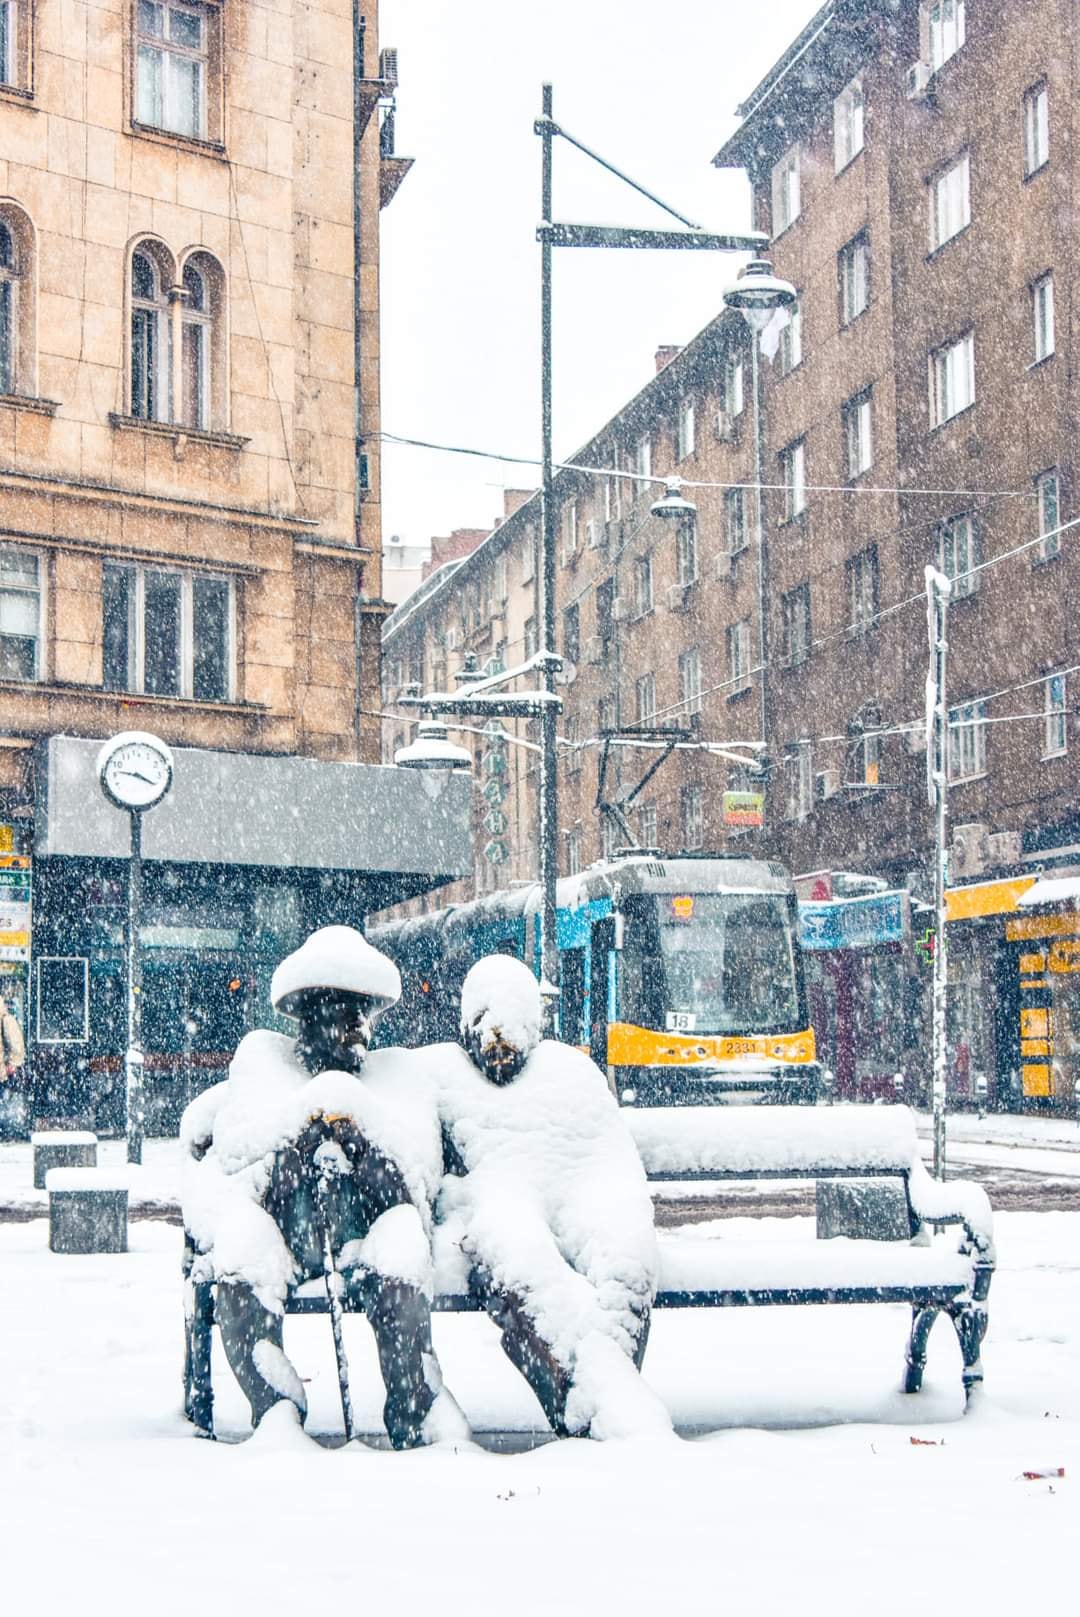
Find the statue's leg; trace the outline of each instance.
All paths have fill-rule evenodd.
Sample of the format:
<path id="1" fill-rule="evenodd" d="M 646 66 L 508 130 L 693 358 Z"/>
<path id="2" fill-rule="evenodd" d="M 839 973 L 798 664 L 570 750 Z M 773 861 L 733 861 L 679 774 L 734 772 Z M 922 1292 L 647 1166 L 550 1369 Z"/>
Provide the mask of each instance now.
<path id="1" fill-rule="evenodd" d="M 529 1384 L 538 1400 L 553 1431 L 560 1437 L 573 1435 L 566 1424 L 566 1405 L 572 1386 L 571 1373 L 556 1357 L 551 1347 L 540 1335 L 521 1298 L 513 1293 L 495 1290 L 482 1274 L 473 1275 L 473 1286 L 489 1315 L 500 1328 L 503 1351 Z"/>
<path id="2" fill-rule="evenodd" d="M 250 1287 L 238 1282 L 220 1282 L 217 1289 L 216 1310 L 223 1343 L 229 1364 L 251 1407 L 252 1422 L 255 1427 L 274 1404 L 287 1399 L 294 1403 L 303 1419 L 306 1414 L 306 1400 L 300 1380 L 283 1351 L 283 1319 L 263 1307 Z"/>
<path id="3" fill-rule="evenodd" d="M 435 1367 L 428 1300 L 421 1290 L 403 1281 L 368 1272 L 359 1283 L 364 1308 L 374 1332 L 386 1395 L 383 1418 L 394 1449 L 413 1448 L 427 1441 L 423 1424 L 434 1403 L 437 1386 L 429 1381 L 428 1366 Z"/>

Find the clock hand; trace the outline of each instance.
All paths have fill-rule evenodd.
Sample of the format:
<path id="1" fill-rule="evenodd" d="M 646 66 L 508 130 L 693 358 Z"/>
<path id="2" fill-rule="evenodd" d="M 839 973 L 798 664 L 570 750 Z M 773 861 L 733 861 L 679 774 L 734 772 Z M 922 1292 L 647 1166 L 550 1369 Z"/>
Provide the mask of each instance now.
<path id="1" fill-rule="evenodd" d="M 154 779 L 138 771 L 130 769 L 121 769 L 116 772 L 128 777 L 137 779 L 145 783 L 157 785 L 157 783 Z"/>

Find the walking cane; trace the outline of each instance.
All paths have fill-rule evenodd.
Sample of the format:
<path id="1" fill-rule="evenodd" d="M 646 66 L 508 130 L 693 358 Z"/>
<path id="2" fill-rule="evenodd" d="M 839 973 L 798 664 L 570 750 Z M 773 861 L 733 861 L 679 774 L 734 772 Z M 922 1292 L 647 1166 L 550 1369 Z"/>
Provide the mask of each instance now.
<path id="1" fill-rule="evenodd" d="M 326 1140 L 315 1152 L 316 1180 L 316 1201 L 323 1252 L 324 1272 L 337 1366 L 337 1370 L 346 1441 L 351 1442 L 356 1435 L 349 1383 L 349 1372 L 343 1336 L 343 1312 L 339 1288 L 341 1281 L 335 1266 L 326 1201 L 326 1193 L 330 1176 L 335 1172 L 333 1152 L 325 1149 L 331 1142 Z"/>

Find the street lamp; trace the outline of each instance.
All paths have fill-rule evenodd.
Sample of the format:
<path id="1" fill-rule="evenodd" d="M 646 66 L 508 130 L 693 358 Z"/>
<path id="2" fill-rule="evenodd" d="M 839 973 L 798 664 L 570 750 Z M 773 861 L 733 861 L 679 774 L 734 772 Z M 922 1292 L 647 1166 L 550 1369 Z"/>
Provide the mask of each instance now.
<path id="1" fill-rule="evenodd" d="M 791 284 L 773 276 L 768 260 L 758 258 L 747 263 L 740 272 L 737 282 L 723 292 L 725 306 L 741 313 L 750 328 L 754 419 L 755 540 L 756 546 L 759 643 L 759 657 L 761 676 L 761 739 L 767 745 L 769 732 L 767 707 L 768 693 L 769 632 L 768 615 L 768 566 L 764 501 L 764 440 L 763 377 L 760 359 L 760 345 L 762 334 L 778 309 L 790 309 L 797 303 L 797 292 Z"/>
<path id="2" fill-rule="evenodd" d="M 696 517 L 697 509 L 695 504 L 681 494 L 682 484 L 679 478 L 668 478 L 666 482 L 664 495 L 650 507 L 650 515 L 663 519 L 676 521 L 689 520 Z"/>
<path id="3" fill-rule="evenodd" d="M 450 741 L 446 725 L 432 718 L 418 722 L 416 736 L 410 744 L 397 750 L 394 755 L 395 766 L 419 770 L 452 770 L 465 772 L 472 769 L 472 757 L 468 750 Z"/>

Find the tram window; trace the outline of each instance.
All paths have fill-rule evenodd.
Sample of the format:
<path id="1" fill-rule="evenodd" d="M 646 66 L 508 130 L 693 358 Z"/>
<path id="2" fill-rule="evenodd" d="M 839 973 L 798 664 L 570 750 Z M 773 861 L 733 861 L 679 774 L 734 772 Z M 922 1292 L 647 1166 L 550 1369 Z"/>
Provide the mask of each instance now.
<path id="1" fill-rule="evenodd" d="M 584 1035 L 583 1030 L 585 995 L 585 953 L 582 948 L 563 951 L 560 957 L 560 1028 L 563 1042 L 576 1045 L 583 1042 Z"/>
<path id="2" fill-rule="evenodd" d="M 40 957 L 37 963 L 37 1040 L 43 1043 L 78 1043 L 87 1041 L 89 1029 L 88 998 L 88 959 L 78 957 Z"/>

